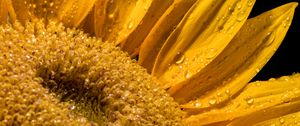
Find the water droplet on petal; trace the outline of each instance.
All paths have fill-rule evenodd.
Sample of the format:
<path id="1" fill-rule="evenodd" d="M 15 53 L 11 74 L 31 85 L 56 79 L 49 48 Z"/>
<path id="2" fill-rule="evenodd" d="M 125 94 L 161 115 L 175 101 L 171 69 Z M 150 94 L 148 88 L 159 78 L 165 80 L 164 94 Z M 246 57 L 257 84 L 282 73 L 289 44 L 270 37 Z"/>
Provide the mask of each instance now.
<path id="1" fill-rule="evenodd" d="M 287 23 L 284 22 L 283 25 L 284 29 L 285 28 L 287 27 Z"/>
<path id="2" fill-rule="evenodd" d="M 272 44 L 274 42 L 275 38 L 276 35 L 274 34 L 276 34 L 275 31 L 271 31 L 273 32 L 268 32 L 267 35 L 267 37 L 262 41 L 266 42 L 266 46 L 268 46 Z"/>
<path id="3" fill-rule="evenodd" d="M 214 48 L 210 48 L 212 49 L 209 49 L 206 55 L 206 58 L 209 59 L 213 58 L 216 54 L 216 50 Z"/>
<path id="4" fill-rule="evenodd" d="M 184 67 L 181 65 L 180 64 L 179 69 L 182 69 Z"/>
<path id="5" fill-rule="evenodd" d="M 52 2 L 48 5 L 51 7 L 53 7 L 54 3 Z"/>
<path id="6" fill-rule="evenodd" d="M 257 68 L 254 70 L 258 73 L 260 70 L 261 69 Z"/>
<path id="7" fill-rule="evenodd" d="M 109 18 L 111 19 L 114 18 L 114 14 L 109 14 L 108 17 Z"/>
<path id="8" fill-rule="evenodd" d="M 237 9 L 240 10 L 242 6 L 240 1 L 238 4 L 237 2 Z"/>
<path id="9" fill-rule="evenodd" d="M 248 0 L 247 4 L 250 8 L 253 4 L 253 0 Z"/>
<path id="10" fill-rule="evenodd" d="M 213 98 L 209 100 L 209 104 L 211 105 L 215 105 L 217 102 L 216 98 Z"/>
<path id="11" fill-rule="evenodd" d="M 196 107 L 200 107 L 202 104 L 199 102 L 197 101 L 192 104 Z"/>
<path id="12" fill-rule="evenodd" d="M 128 29 L 132 29 L 133 27 L 133 22 L 131 20 L 128 24 Z"/>
<path id="13" fill-rule="evenodd" d="M 174 63 L 179 64 L 180 64 L 184 62 L 185 58 L 184 56 L 181 56 L 179 60 Z"/>
<path id="14" fill-rule="evenodd" d="M 248 105 L 252 105 L 254 103 L 254 99 L 253 98 L 249 96 L 250 97 L 248 97 L 245 99 Z"/>
<path id="15" fill-rule="evenodd" d="M 36 4 L 34 4 L 32 6 L 34 10 L 36 8 Z"/>
<path id="16" fill-rule="evenodd" d="M 185 74 L 185 78 L 187 79 L 191 77 L 191 73 L 187 71 Z"/>
<path id="17" fill-rule="evenodd" d="M 230 94 L 230 90 L 228 88 L 227 90 L 226 88 L 225 93 L 229 95 Z"/>
<path id="18" fill-rule="evenodd" d="M 237 19 L 235 19 L 239 22 L 243 21 L 247 16 L 245 11 L 240 11 L 237 15 Z"/>
<path id="19" fill-rule="evenodd" d="M 285 121 L 282 117 L 279 121 L 282 125 Z"/>

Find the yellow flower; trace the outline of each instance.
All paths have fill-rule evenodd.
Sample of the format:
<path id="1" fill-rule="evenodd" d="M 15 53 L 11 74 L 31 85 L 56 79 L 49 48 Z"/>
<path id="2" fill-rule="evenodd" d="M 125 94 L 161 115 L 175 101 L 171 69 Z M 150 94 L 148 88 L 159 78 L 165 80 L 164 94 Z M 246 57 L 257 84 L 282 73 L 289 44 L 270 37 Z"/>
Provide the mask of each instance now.
<path id="1" fill-rule="evenodd" d="M 295 125 L 300 123 L 300 75 L 297 74 L 267 81 L 249 82 L 259 71 L 271 57 L 279 46 L 290 26 L 297 3 L 289 3 L 264 13 L 256 17 L 247 19 L 256 0 L 160 0 L 66 0 L 0 0 L 0 8 L 0 39 L 1 43 L 0 80 L 0 101 L 4 101 L 0 106 L 4 110 L 0 114 L 0 124 L 9 125 L 21 123 L 26 125 L 44 123 L 51 125 L 63 122 L 71 125 L 94 124 L 90 122 L 107 125 L 143 125 L 147 124 L 158 125 L 230 125 L 269 125 L 274 124 Z M 131 61 L 119 48 L 128 53 L 131 58 L 138 58 L 137 63 L 145 68 L 145 70 Z M 92 36 L 96 36 L 98 40 L 88 37 L 80 29 Z M 25 97 L 23 101 L 17 95 Z M 152 78 L 147 73 L 151 74 Z"/>

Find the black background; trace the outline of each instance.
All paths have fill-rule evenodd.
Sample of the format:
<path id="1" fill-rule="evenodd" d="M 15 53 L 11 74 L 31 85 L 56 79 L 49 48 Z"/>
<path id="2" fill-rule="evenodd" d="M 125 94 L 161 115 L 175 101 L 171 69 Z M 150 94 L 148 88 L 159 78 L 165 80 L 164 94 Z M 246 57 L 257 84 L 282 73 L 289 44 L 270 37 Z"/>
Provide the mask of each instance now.
<path id="1" fill-rule="evenodd" d="M 257 80 L 266 80 L 273 77 L 277 78 L 278 77 L 286 75 L 290 75 L 293 73 L 300 73 L 300 48 L 299 44 L 300 40 L 300 9 L 299 4 L 296 9 L 292 24 L 291 25 L 289 31 L 288 31 L 286 36 L 279 48 L 276 52 L 271 59 L 256 76 L 252 81 Z M 291 2 L 296 2 L 296 0 L 256 0 L 256 2 L 250 15 L 250 18 L 258 15 L 264 12 L 272 9 L 284 4 Z"/>

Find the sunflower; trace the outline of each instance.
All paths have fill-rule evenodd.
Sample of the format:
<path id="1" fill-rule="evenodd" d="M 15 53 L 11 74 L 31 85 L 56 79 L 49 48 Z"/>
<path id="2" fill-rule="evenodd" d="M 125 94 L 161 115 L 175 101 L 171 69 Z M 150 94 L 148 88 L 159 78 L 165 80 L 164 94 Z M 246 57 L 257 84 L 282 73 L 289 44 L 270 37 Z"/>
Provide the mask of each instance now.
<path id="1" fill-rule="evenodd" d="M 300 125 L 300 74 L 295 74 L 265 81 L 248 82 L 255 76 L 271 57 L 278 48 L 291 24 L 297 3 L 293 2 L 281 6 L 252 18 L 247 19 L 256 0 L 165 0 L 161 1 L 155 0 L 59 0 L 0 0 L 0 8 L 0 100 L 0 125 L 230 125 Z"/>

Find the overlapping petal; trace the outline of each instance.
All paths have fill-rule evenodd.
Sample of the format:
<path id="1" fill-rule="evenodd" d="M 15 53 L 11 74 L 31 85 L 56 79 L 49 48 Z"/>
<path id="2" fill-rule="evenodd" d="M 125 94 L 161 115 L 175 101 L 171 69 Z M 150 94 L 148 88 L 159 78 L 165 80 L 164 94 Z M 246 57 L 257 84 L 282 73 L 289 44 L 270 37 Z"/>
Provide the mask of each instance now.
<path id="1" fill-rule="evenodd" d="M 4 24 L 8 22 L 10 22 L 16 19 L 16 16 L 13 9 L 11 0 L 1 0 L 0 3 L 0 24 Z"/>
<path id="2" fill-rule="evenodd" d="M 92 17 L 94 18 L 94 26 L 93 28 L 96 34 L 96 36 L 102 38 L 103 41 L 114 43 L 117 45 L 129 38 L 129 35 L 136 36 L 135 34 L 142 34 L 138 32 L 142 29 L 146 31 L 152 26 L 164 11 L 174 0 L 166 0 L 162 1 L 156 0 L 130 0 L 124 1 L 120 0 L 116 1 L 110 0 L 111 1 L 104 0 L 100 0 L 96 5 L 94 9 L 94 13 Z M 127 46 L 126 44 L 122 46 Z M 142 33 L 144 34 L 148 32 Z"/>
<path id="3" fill-rule="evenodd" d="M 242 0 L 218 1 L 200 1 L 202 0 L 196 2 L 185 16 L 177 27 L 167 39 L 156 58 L 152 72 L 152 75 L 156 77 L 164 84 L 163 87 L 168 88 L 177 83 L 181 82 L 195 74 L 214 59 L 226 46 L 238 31 L 246 20 L 249 13 L 250 13 L 254 1 Z"/>
<path id="4" fill-rule="evenodd" d="M 189 124 L 193 125 L 201 125 L 221 123 L 235 126 L 240 125 L 250 125 L 284 115 L 300 111 L 300 78 L 300 74 L 294 74 L 296 75 L 282 77 L 276 80 L 272 79 L 268 81 L 260 81 L 251 83 L 244 89 L 240 95 L 233 99 L 224 107 L 220 108 L 216 108 L 206 112 L 197 115 L 193 115 L 187 118 L 186 120 Z"/>
<path id="5" fill-rule="evenodd" d="M 257 124 L 255 124 L 255 126 L 259 126 L 274 125 L 300 125 L 300 112 L 296 112 L 291 114 L 290 114 L 276 118 L 271 119 L 263 122 L 261 122 Z"/>
<path id="6" fill-rule="evenodd" d="M 256 74 L 267 62 L 278 48 L 284 38 L 293 17 L 294 11 L 298 3 L 290 3 L 264 13 L 254 18 L 248 20 L 238 33 L 228 45 L 214 60 L 198 73 L 190 78 L 170 88 L 169 93 L 179 102 L 183 103 L 193 99 L 197 96 L 201 98 L 193 102 L 191 102 L 185 107 L 192 107 L 195 102 L 199 102 L 203 105 L 195 108 L 201 109 L 222 104 L 223 102 L 228 100 L 242 89 Z"/>
<path id="7" fill-rule="evenodd" d="M 58 20 L 62 22 L 67 26 L 71 27 L 75 27 L 79 26 L 82 21 L 88 14 L 94 5 L 96 1 L 97 0 L 12 0 L 12 4 L 16 14 L 19 21 L 23 23 L 28 20 L 36 20 L 37 18 L 41 19 L 42 18 L 46 20 L 46 21 L 50 19 L 54 20 Z"/>
<path id="8" fill-rule="evenodd" d="M 0 24 L 4 24 L 2 23 L 6 21 L 6 18 L 8 14 L 8 11 L 7 6 L 8 8 L 7 4 L 7 0 L 1 0 L 0 3 Z"/>
<path id="9" fill-rule="evenodd" d="M 197 0 L 175 0 L 174 2 L 166 11 L 153 27 L 141 44 L 140 47 L 134 47 L 136 48 L 140 48 L 139 51 L 139 61 L 138 59 L 139 64 L 146 68 L 149 72 L 151 72 L 157 55 L 159 52 L 165 41 L 172 32 L 176 27 L 191 7 L 196 1 Z M 136 37 L 139 38 L 141 37 Z"/>
<path id="10" fill-rule="evenodd" d="M 299 120 L 300 102 L 300 74 L 280 78 L 276 80 L 272 79 L 268 81 L 248 83 L 266 63 L 270 59 L 281 43 L 291 23 L 297 3 L 290 3 L 269 11 L 251 19 L 247 19 L 255 0 L 168 0 L 129 0 L 125 1 L 119 0 L 0 0 L 0 25 L 17 20 L 24 24 L 27 21 L 33 21 L 43 19 L 47 24 L 47 20 L 56 20 L 68 27 L 78 27 L 106 42 L 110 42 L 128 52 L 131 57 L 139 56 L 139 64 L 143 66 L 155 77 L 159 80 L 161 85 L 175 100 L 181 104 L 182 109 L 188 113 L 185 123 L 189 125 L 259 125 L 282 124 L 299 124 L 294 121 Z"/>

